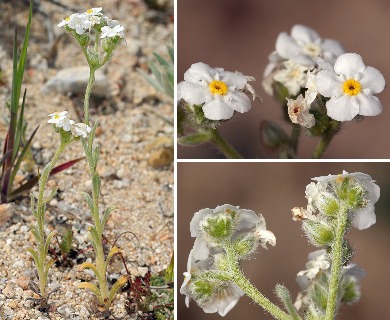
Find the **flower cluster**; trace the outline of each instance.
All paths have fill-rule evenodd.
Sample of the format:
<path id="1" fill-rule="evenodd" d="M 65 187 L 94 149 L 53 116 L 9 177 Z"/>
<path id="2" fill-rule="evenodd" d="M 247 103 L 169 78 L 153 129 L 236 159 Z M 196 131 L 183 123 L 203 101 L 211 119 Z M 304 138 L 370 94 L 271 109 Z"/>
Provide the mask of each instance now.
<path id="1" fill-rule="evenodd" d="M 120 26 L 118 21 L 109 18 L 103 15 L 102 10 L 102 6 L 98 8 L 92 8 L 83 13 L 75 13 L 64 19 L 56 26 L 60 27 L 64 27 L 68 31 L 74 31 L 78 35 L 82 35 L 90 31 L 93 26 L 97 30 L 102 30 L 101 38 L 112 37 L 117 37 L 122 38 L 124 37 L 123 30 L 124 30 L 123 26 Z"/>
<path id="2" fill-rule="evenodd" d="M 308 315 L 315 316 L 314 310 L 325 312 L 323 301 L 323 294 L 328 294 L 328 290 L 331 268 L 331 261 L 325 250 L 321 249 L 310 253 L 308 256 L 308 261 L 306 264 L 306 269 L 299 272 L 296 279 L 301 291 L 300 291 L 294 304 L 294 307 L 298 310 Z M 348 304 L 352 304 L 358 301 L 361 295 L 360 286 L 360 280 L 366 276 L 366 272 L 362 268 L 355 264 L 350 264 L 350 265 L 342 267 L 341 273 L 340 286 L 341 292 L 340 296 L 342 301 Z"/>
<path id="3" fill-rule="evenodd" d="M 336 292 L 339 300 L 348 304 L 356 302 L 360 296 L 360 279 L 364 277 L 365 273 L 361 268 L 350 262 L 354 253 L 352 247 L 344 237 L 352 225 L 361 231 L 375 224 L 376 220 L 374 205 L 379 199 L 380 189 L 368 174 L 360 173 L 350 173 L 343 170 L 343 174 L 317 177 L 306 188 L 307 208 L 292 208 L 293 220 L 302 221 L 302 227 L 310 243 L 322 249 L 309 254 L 306 270 L 300 271 L 296 277 L 301 290 L 295 303 L 295 308 L 301 311 L 309 318 L 318 318 L 320 314 L 325 314 L 327 307 L 327 297 Z M 338 279 L 336 283 L 331 281 L 332 276 Z M 334 273 L 339 272 L 338 276 Z"/>
<path id="4" fill-rule="evenodd" d="M 377 69 L 365 66 L 360 55 L 353 53 L 344 53 L 344 49 L 337 41 L 329 39 L 321 39 L 317 32 L 307 27 L 300 25 L 296 25 L 291 29 L 291 36 L 284 32 L 279 35 L 276 42 L 276 50 L 269 57 L 269 63 L 264 72 L 263 86 L 267 93 L 277 95 L 282 99 L 287 98 L 288 114 L 292 122 L 311 129 L 321 118 L 323 114 L 337 121 L 351 121 L 358 115 L 365 116 L 374 116 L 382 113 L 382 107 L 378 98 L 373 95 L 379 93 L 385 88 L 385 79 Z M 318 105 L 325 104 L 326 109 L 322 110 Z M 316 113 L 320 115 L 315 118 Z"/>
<path id="5" fill-rule="evenodd" d="M 182 99 L 188 104 L 191 109 L 195 112 L 195 106 L 201 106 L 201 112 L 205 118 L 213 121 L 226 120 L 230 119 L 233 115 L 235 111 L 242 113 L 249 111 L 251 108 L 251 102 L 246 93 L 250 93 L 255 98 L 256 94 L 249 82 L 256 80 L 252 77 L 246 76 L 238 72 L 230 72 L 220 68 L 213 68 L 206 64 L 200 62 L 192 65 L 184 74 L 184 81 L 180 82 L 177 87 L 178 101 Z"/>
<path id="6" fill-rule="evenodd" d="M 206 313 L 212 313 L 217 312 L 223 316 L 235 306 L 239 299 L 244 293 L 233 281 L 233 276 L 230 271 L 230 262 L 238 263 L 239 260 L 248 258 L 256 249 L 259 244 L 265 248 L 268 243 L 274 246 L 276 242 L 276 238 L 272 232 L 266 229 L 266 224 L 262 215 L 258 215 L 254 212 L 229 205 L 223 205 L 213 209 L 203 209 L 195 214 L 190 224 L 191 236 L 196 238 L 194 246 L 189 255 L 187 267 L 187 272 L 184 273 L 185 279 L 181 288 L 180 292 L 186 296 L 187 307 L 191 298 L 195 300 L 199 306 L 203 308 Z"/>
<path id="7" fill-rule="evenodd" d="M 87 138 L 88 134 L 90 133 L 92 129 L 87 125 L 83 123 L 76 123 L 72 120 L 68 118 L 68 113 L 67 111 L 64 111 L 60 112 L 56 112 L 48 115 L 51 117 L 47 122 L 52 124 L 57 128 L 62 128 L 63 131 L 68 132 L 70 131 L 74 137 L 80 137 Z"/>

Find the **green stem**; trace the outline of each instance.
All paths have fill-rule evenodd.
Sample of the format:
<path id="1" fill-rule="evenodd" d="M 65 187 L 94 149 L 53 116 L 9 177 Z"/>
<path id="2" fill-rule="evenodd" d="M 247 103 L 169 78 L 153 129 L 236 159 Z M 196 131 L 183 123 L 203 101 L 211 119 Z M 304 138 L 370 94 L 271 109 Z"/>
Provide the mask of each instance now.
<path id="1" fill-rule="evenodd" d="M 213 129 L 209 131 L 211 135 L 211 140 L 227 158 L 234 159 L 242 159 L 242 157 L 219 133 L 218 129 Z"/>
<path id="2" fill-rule="evenodd" d="M 263 308 L 269 313 L 276 319 L 283 320 L 292 320 L 293 318 L 286 313 L 276 305 L 274 304 L 258 291 L 243 274 L 240 269 L 239 264 L 235 256 L 234 250 L 228 243 L 225 247 L 230 263 L 229 268 L 230 268 L 229 272 L 232 277 L 232 281 L 239 287 L 255 302 Z"/>
<path id="3" fill-rule="evenodd" d="M 88 125 L 89 125 L 89 111 L 90 97 L 95 78 L 95 69 L 91 67 L 90 68 L 90 73 L 88 83 L 85 94 L 84 105 L 84 114 L 85 118 L 84 123 Z"/>
<path id="4" fill-rule="evenodd" d="M 67 140 L 61 139 L 61 143 L 59 147 L 54 155 L 52 159 L 45 167 L 39 179 L 39 189 L 37 201 L 37 227 L 38 231 L 41 241 L 37 239 L 37 249 L 41 268 L 37 265 L 39 281 L 40 285 L 40 293 L 44 299 L 46 296 L 46 286 L 47 280 L 45 272 L 45 264 L 47 253 L 45 249 L 46 238 L 46 234 L 44 230 L 45 220 L 45 210 L 46 204 L 44 198 L 44 193 L 47 181 L 49 177 L 51 172 L 59 158 L 62 153 L 65 149 L 73 140 Z"/>
<path id="5" fill-rule="evenodd" d="M 334 120 L 333 120 L 330 128 L 326 135 L 322 137 L 313 154 L 313 159 L 318 159 L 322 157 L 324 153 L 327 149 L 330 143 L 336 134 L 339 130 L 341 125 L 341 123 Z"/>
<path id="6" fill-rule="evenodd" d="M 295 153 L 296 154 L 297 152 L 299 139 L 301 131 L 301 126 L 296 124 L 293 124 L 293 126 L 290 139 L 291 146 Z"/>
<path id="7" fill-rule="evenodd" d="M 348 210 L 342 207 L 339 213 L 338 218 L 338 222 L 336 232 L 336 238 L 334 243 L 332 247 L 332 255 L 331 276 L 329 286 L 327 304 L 325 320 L 332 320 L 334 319 L 339 298 L 339 286 L 341 271 L 343 260 L 342 256 L 343 252 L 343 241 L 347 225 Z"/>

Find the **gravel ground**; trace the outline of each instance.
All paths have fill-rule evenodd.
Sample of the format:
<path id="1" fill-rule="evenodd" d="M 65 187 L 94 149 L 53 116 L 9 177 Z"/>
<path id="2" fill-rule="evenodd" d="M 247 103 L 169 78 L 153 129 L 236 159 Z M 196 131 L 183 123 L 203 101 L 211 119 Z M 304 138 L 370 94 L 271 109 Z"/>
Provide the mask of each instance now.
<path id="1" fill-rule="evenodd" d="M 123 235 L 117 243 L 123 250 L 126 263 L 133 277 L 144 276 L 148 269 L 154 276 L 167 268 L 173 249 L 173 148 L 169 141 L 173 134 L 173 127 L 167 120 L 173 119 L 173 100 L 148 85 L 136 71 L 137 67 L 147 70 L 147 63 L 154 51 L 166 57 L 166 45 L 172 44 L 173 24 L 170 14 L 173 10 L 170 0 L 164 10 L 152 9 L 139 0 L 117 1 L 83 1 L 73 0 L 65 4 L 80 13 L 91 7 L 102 6 L 106 15 L 118 20 L 124 25 L 127 45 L 120 46 L 113 59 L 104 70 L 111 93 L 109 98 L 92 98 L 91 105 L 92 120 L 99 119 L 96 141 L 101 147 L 101 155 L 98 170 L 102 178 L 101 207 L 116 206 L 106 227 L 105 236 L 111 244 L 117 236 L 126 231 L 134 233 L 138 240 L 130 233 Z M 65 229 L 70 227 L 74 233 L 73 254 L 69 265 L 57 263 L 49 272 L 49 289 L 57 289 L 50 299 L 52 305 L 48 313 L 41 312 L 27 299 L 35 295 L 28 287 L 29 280 L 36 281 L 33 260 L 25 249 L 35 244 L 29 229 L 34 220 L 29 208 L 28 194 L 18 199 L 12 204 L 0 206 L 0 319 L 97 319 L 93 312 L 93 298 L 90 292 L 75 286 L 79 282 L 92 279 L 90 274 L 78 271 L 78 265 L 85 261 L 95 261 L 86 230 L 92 221 L 81 192 L 90 190 L 86 161 L 82 160 L 71 168 L 52 177 L 48 184 L 50 188 L 59 186 L 59 192 L 49 204 L 46 211 L 47 230 L 57 229 L 60 241 Z M 29 134 L 40 124 L 32 149 L 35 163 L 32 167 L 35 173 L 49 161 L 59 144 L 59 137 L 46 122 L 49 113 L 68 109 L 71 118 L 76 119 L 81 112 L 82 94 L 59 95 L 54 92 L 43 94 L 41 90 L 46 81 L 53 77 L 60 69 L 85 65 L 83 57 L 74 40 L 54 25 L 72 12 L 50 2 L 41 0 L 40 10 L 50 18 L 34 11 L 24 86 L 27 90 L 26 117 Z M 0 86 L 0 100 L 5 101 L 10 95 L 10 83 L 12 75 L 12 28 L 3 28 L 0 32 L 1 81 Z M 0 21 L 5 25 L 17 25 L 23 36 L 29 8 L 20 2 L 2 1 L 0 5 Z M 145 318 L 146 313 L 126 311 L 127 297 L 125 293 L 119 293 L 113 303 L 112 314 L 119 319 Z M 74 143 L 62 156 L 59 163 L 82 157 L 83 153 L 80 143 Z M 0 146 L 3 147 L 8 113 L 3 102 L 0 107 L 2 115 L 0 119 Z M 109 268 L 110 279 L 114 280 L 127 271 L 118 259 Z M 22 182 L 29 174 L 28 165 L 24 164 L 15 181 Z M 160 301 L 165 301 L 170 290 L 160 290 L 155 292 Z M 53 241 L 51 251 L 58 251 L 58 245 Z"/>

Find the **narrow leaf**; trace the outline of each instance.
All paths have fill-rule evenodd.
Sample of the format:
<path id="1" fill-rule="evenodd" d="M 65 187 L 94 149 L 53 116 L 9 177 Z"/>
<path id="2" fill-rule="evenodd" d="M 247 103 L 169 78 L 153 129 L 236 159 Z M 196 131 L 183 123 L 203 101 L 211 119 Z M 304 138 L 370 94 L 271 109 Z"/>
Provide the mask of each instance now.
<path id="1" fill-rule="evenodd" d="M 99 303 L 104 304 L 104 301 L 102 301 L 101 295 L 99 290 L 97 286 L 91 283 L 87 282 L 82 282 L 76 286 L 79 288 L 88 289 L 94 293 L 97 298 L 99 302 Z"/>
<path id="2" fill-rule="evenodd" d="M 108 219 L 111 212 L 117 208 L 113 206 L 109 206 L 111 207 L 106 208 L 103 214 L 103 216 L 101 222 L 101 226 L 103 229 Z"/>
<path id="3" fill-rule="evenodd" d="M 121 250 L 116 246 L 115 246 L 111 248 L 107 256 L 106 261 L 106 267 L 108 266 L 110 262 L 113 257 L 121 252 Z"/>
<path id="4" fill-rule="evenodd" d="M 46 279 L 48 277 L 48 273 L 51 267 L 55 262 L 55 260 L 54 259 L 50 259 L 46 264 L 45 269 L 45 275 Z"/>
<path id="5" fill-rule="evenodd" d="M 39 177 L 35 176 L 18 188 L 10 193 L 9 196 L 12 199 L 27 191 L 31 190 L 38 182 L 39 181 Z M 60 165 L 56 167 L 51 171 L 50 176 L 51 176 L 64 170 L 65 170 L 73 165 L 78 162 L 84 159 L 84 157 L 73 160 Z"/>
<path id="6" fill-rule="evenodd" d="M 42 265 L 39 259 L 38 253 L 32 248 L 30 247 L 26 249 L 28 250 L 27 251 L 31 254 L 36 265 L 37 269 L 41 269 Z"/>
<path id="7" fill-rule="evenodd" d="M 111 304 L 111 303 L 115 297 L 116 294 L 119 289 L 127 283 L 130 278 L 130 276 L 128 275 L 122 275 L 113 285 L 110 290 L 108 301 L 109 299 L 109 304 Z"/>
<path id="8" fill-rule="evenodd" d="M 292 319 L 297 320 L 302 318 L 299 315 L 292 302 L 290 293 L 286 287 L 282 285 L 278 284 L 277 284 L 275 288 L 275 292 L 292 318 Z"/>
<path id="9" fill-rule="evenodd" d="M 8 188 L 8 191 L 10 191 L 12 190 L 13 182 L 18 171 L 22 161 L 23 161 L 24 157 L 28 151 L 32 142 L 33 139 L 39 127 L 39 125 L 38 125 L 31 135 L 29 139 L 23 148 L 21 153 L 16 163 L 17 164 L 14 164 L 12 172 L 10 178 L 10 184 Z M 12 200 L 12 196 L 10 196 L 10 200 Z M 11 194 L 12 194 L 12 192 L 7 192 Z"/>
<path id="10" fill-rule="evenodd" d="M 68 255 L 71 249 L 73 241 L 73 233 L 71 228 L 68 228 L 65 232 L 63 236 L 62 235 L 62 240 L 59 246 L 60 246 L 60 249 L 63 255 Z"/>
<path id="11" fill-rule="evenodd" d="M 204 143 L 209 142 L 211 139 L 211 135 L 208 133 L 197 133 L 195 134 L 194 134 L 182 137 L 179 138 L 178 141 L 181 145 L 188 146 L 195 146 Z"/>
<path id="12" fill-rule="evenodd" d="M 57 193 L 57 192 L 59 188 L 60 187 L 55 187 L 51 192 L 49 196 L 43 199 L 43 202 L 46 203 L 52 200 Z"/>
<path id="13" fill-rule="evenodd" d="M 98 270 L 94 264 L 86 262 L 82 263 L 79 267 L 79 270 L 89 269 L 92 270 L 99 282 L 101 278 L 99 273 Z"/>
<path id="14" fill-rule="evenodd" d="M 6 159 L 11 155 L 13 150 L 11 149 L 12 150 L 8 150 L 3 156 L 0 160 L 0 167 Z"/>
<path id="15" fill-rule="evenodd" d="M 80 161 L 84 159 L 85 159 L 85 157 L 81 157 L 74 160 L 72 160 L 57 166 L 51 170 L 50 176 L 65 170 L 69 168 Z"/>
<path id="16" fill-rule="evenodd" d="M 13 151 L 12 163 L 13 165 L 16 160 L 16 158 L 19 151 L 23 132 L 24 120 L 24 116 L 25 102 L 27 89 L 24 90 L 24 91 L 22 103 L 21 107 L 17 121 L 17 124 L 15 134 L 14 146 Z M 12 181 L 11 184 L 12 186 Z"/>
<path id="17" fill-rule="evenodd" d="M 93 206 L 93 202 L 91 197 L 88 193 L 84 192 L 81 193 L 84 195 L 84 196 L 90 211 L 92 213 L 94 209 Z"/>
<path id="18" fill-rule="evenodd" d="M 50 232 L 46 239 L 45 245 L 44 250 L 45 248 L 45 255 L 48 251 L 49 247 L 52 240 L 52 239 L 56 233 L 56 230 L 54 230 Z"/>

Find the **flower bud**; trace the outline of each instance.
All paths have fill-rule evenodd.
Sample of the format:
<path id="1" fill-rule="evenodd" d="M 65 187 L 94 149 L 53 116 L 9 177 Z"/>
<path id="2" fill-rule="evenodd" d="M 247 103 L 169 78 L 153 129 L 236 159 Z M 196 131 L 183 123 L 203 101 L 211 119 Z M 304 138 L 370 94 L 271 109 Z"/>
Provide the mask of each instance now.
<path id="1" fill-rule="evenodd" d="M 248 258 L 248 256 L 254 252 L 258 246 L 259 242 L 255 235 L 251 233 L 247 234 L 243 237 L 241 237 L 233 241 L 233 247 L 236 253 L 239 260 L 242 259 Z"/>
<path id="2" fill-rule="evenodd" d="M 77 41 L 81 47 L 87 47 L 89 45 L 90 41 L 90 37 L 88 33 L 85 33 L 80 35 L 75 32 L 73 33 Z"/>
<path id="3" fill-rule="evenodd" d="M 322 246 L 330 246 L 334 239 L 334 233 L 332 227 L 323 221 L 319 220 L 305 220 L 302 226 L 303 230 L 311 243 L 315 246 L 321 247 Z"/>

